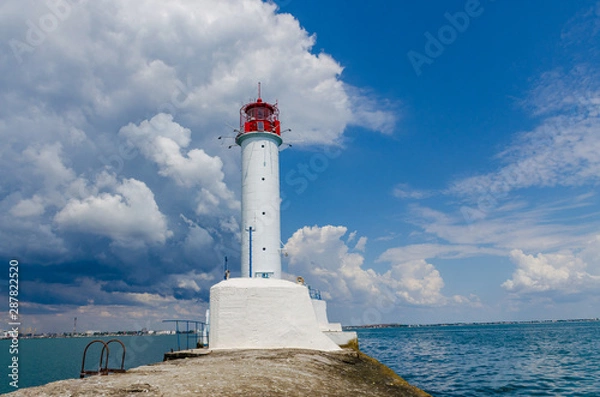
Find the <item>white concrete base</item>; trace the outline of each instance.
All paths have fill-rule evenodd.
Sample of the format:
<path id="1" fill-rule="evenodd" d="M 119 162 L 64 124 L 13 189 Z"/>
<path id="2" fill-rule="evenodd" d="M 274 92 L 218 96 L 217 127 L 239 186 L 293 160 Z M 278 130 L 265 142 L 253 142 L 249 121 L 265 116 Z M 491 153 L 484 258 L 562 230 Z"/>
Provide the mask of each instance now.
<path id="1" fill-rule="evenodd" d="M 323 300 L 311 299 L 314 311 L 321 331 L 325 332 L 329 331 L 334 332 L 342 332 L 342 327 L 340 323 L 329 323 L 327 314 L 327 310 L 326 301 Z"/>
<path id="2" fill-rule="evenodd" d="M 209 346 L 211 350 L 228 349 L 261 349 L 296 348 L 329 351 L 341 350 L 333 341 L 322 333 L 306 287 L 289 281 L 278 279 L 246 278 L 237 278 L 223 281 L 213 286 L 210 292 L 210 337 Z"/>
<path id="3" fill-rule="evenodd" d="M 324 332 L 324 334 L 330 338 L 334 342 L 339 346 L 343 347 L 347 346 L 351 346 L 353 345 L 358 346 L 358 337 L 356 332 L 352 331 L 341 331 L 337 332 Z"/>

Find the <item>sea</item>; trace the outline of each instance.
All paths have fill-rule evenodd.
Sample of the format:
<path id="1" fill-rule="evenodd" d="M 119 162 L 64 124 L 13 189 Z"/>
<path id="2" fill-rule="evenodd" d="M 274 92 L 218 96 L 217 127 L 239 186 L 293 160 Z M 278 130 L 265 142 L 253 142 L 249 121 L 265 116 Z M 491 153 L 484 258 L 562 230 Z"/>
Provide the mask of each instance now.
<path id="1" fill-rule="evenodd" d="M 435 396 L 443 397 L 494 396 L 559 396 L 600 397 L 600 321 L 544 323 L 430 326 L 365 329 L 358 330 L 360 349 L 388 366 L 410 383 Z M 23 388 L 39 385 L 58 380 L 79 377 L 84 347 L 94 339 L 110 340 L 115 337 L 97 338 L 65 338 L 20 339 L 18 357 L 18 387 Z M 126 345 L 125 369 L 161 361 L 165 352 L 186 346 L 185 337 L 178 342 L 176 335 L 142 335 L 117 337 Z M 9 366 L 14 355 L 9 353 L 11 340 L 0 340 L 0 359 L 4 374 L 0 389 L 0 393 L 15 391 L 11 383 Z M 101 344 L 96 343 L 87 351 L 86 370 L 98 366 Z M 120 367 L 122 355 L 120 347 L 110 344 L 109 368 Z"/>

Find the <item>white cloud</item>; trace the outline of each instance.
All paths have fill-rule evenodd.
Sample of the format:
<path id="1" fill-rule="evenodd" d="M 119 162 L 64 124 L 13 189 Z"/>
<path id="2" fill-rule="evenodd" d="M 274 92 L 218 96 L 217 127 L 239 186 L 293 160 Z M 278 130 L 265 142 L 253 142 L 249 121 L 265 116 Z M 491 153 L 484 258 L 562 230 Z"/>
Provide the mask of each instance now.
<path id="1" fill-rule="evenodd" d="M 353 114 L 352 123 L 370 130 L 378 131 L 391 136 L 394 132 L 398 117 L 397 106 L 385 101 L 380 100 L 374 95 L 365 90 L 362 90 L 345 84 L 345 91 L 348 92 L 352 105 L 351 109 Z"/>
<path id="2" fill-rule="evenodd" d="M 513 250 L 510 254 L 511 260 L 518 266 L 511 278 L 503 283 L 502 287 L 509 291 L 521 294 L 526 293 L 558 292 L 563 294 L 580 293 L 588 289 L 600 287 L 600 275 L 593 275 L 586 272 L 587 265 L 582 259 L 570 252 L 564 252 L 549 254 L 526 255 L 520 250 Z"/>
<path id="3" fill-rule="evenodd" d="M 418 206 L 410 206 L 411 222 L 422 230 L 421 236 L 427 243 L 387 249 L 378 260 L 386 260 L 395 255 L 407 260 L 459 258 L 473 256 L 509 256 L 518 267 L 511 278 L 501 285 L 513 295 L 535 292 L 551 300 L 553 294 L 570 294 L 587 290 L 599 274 L 597 267 L 597 253 L 588 241 L 597 239 L 597 214 L 592 212 L 598 202 L 594 195 L 600 180 L 600 76 L 597 65 L 598 51 L 590 49 L 589 40 L 598 35 L 598 6 L 585 9 L 569 22 L 563 31 L 563 45 L 570 47 L 569 59 L 573 62 L 544 73 L 536 80 L 520 105 L 539 121 L 533 129 L 516 134 L 512 142 L 496 156 L 497 163 L 494 171 L 456 180 L 444 193 L 460 200 L 462 206 L 453 212 Z M 418 199 L 425 197 L 422 193 L 400 183 L 393 192 L 396 197 Z M 524 252 L 541 252 L 537 256 L 525 255 Z"/>
<path id="4" fill-rule="evenodd" d="M 73 104 L 89 113 L 109 120 L 129 114 L 139 117 L 141 109 L 169 112 L 184 117 L 187 123 L 223 128 L 223 121 L 235 120 L 235 110 L 245 99 L 256 94 L 256 82 L 262 81 L 266 98 L 278 98 L 284 113 L 284 123 L 299 133 L 289 136 L 307 143 L 330 143 L 340 138 L 347 124 L 360 124 L 370 129 L 392 131 L 395 118 L 393 112 L 381 106 L 370 95 L 344 84 L 339 78 L 344 68 L 329 55 L 311 53 L 315 40 L 290 14 L 275 14 L 275 5 L 257 0 L 222 0 L 219 4 L 206 0 L 181 0 L 156 4 L 150 1 L 126 2 L 113 0 L 101 3 L 89 2 L 73 5 L 70 15 L 31 52 L 22 53 L 20 68 L 29 73 L 14 73 L 19 60 L 10 53 L 3 59 L 7 67 L 11 62 L 14 70 L 7 76 L 12 82 L 30 86 L 45 97 L 68 95 Z M 4 14 L 3 24 L 10 26 L 12 38 L 26 43 L 28 26 L 17 21 L 36 20 L 50 11 L 33 0 L 26 0 Z"/>
<path id="5" fill-rule="evenodd" d="M 29 263 L 57 266 L 50 273 L 38 267 L 40 274 L 62 274 L 73 262 L 88 261 L 104 269 L 95 276 L 119 280 L 122 291 L 155 291 L 161 280 L 169 280 L 166 291 L 180 288 L 181 301 L 188 299 L 186 291 L 203 292 L 210 281 L 189 272 L 193 266 L 203 266 L 209 275 L 224 252 L 235 252 L 239 243 L 239 206 L 234 192 L 239 184 L 239 153 L 216 139 L 238 123 L 238 108 L 256 93 L 257 82 L 262 81 L 263 99 L 279 103 L 283 127 L 294 129 L 283 138 L 305 145 L 341 144 L 346 126 L 356 125 L 389 134 L 395 130 L 396 110 L 373 94 L 342 82 L 343 66 L 325 52 L 314 53 L 316 37 L 302 28 L 293 15 L 276 13 L 276 6 L 260 0 L 176 0 L 158 3 L 145 0 L 70 1 L 59 17 L 48 2 L 33 0 L 8 0 L 0 3 L 0 28 L 8 49 L 0 54 L 0 139 L 1 185 L 9 187 L 0 200 L 0 218 L 7 227 L 1 231 L 3 255 L 26 254 Z M 39 34 L 39 20 L 45 17 L 57 19 L 57 26 Z M 128 310 L 128 301 L 114 313 L 148 315 L 149 311 Z M 194 228 L 179 223 L 180 214 L 197 217 Z M 165 313 L 188 313 L 174 301 Z M 107 306 L 88 308 L 93 315 L 107 312 Z M 89 294 L 99 298 L 109 296 L 96 287 Z M 364 249 L 367 239 L 359 239 L 354 250 Z M 40 300 L 58 296 L 49 290 Z M 193 281 L 187 284 L 180 278 L 190 275 Z"/>
<path id="6" fill-rule="evenodd" d="M 112 187 L 113 193 L 103 192 L 81 200 L 75 199 L 70 200 L 64 208 L 56 214 L 54 220 L 59 227 L 65 230 L 99 235 L 108 237 L 117 244 L 127 246 L 138 246 L 146 244 L 164 244 L 167 239 L 172 236 L 172 232 L 168 229 L 166 218 L 160 211 L 154 199 L 154 195 L 143 182 L 132 179 L 126 179 Z"/>
<path id="7" fill-rule="evenodd" d="M 405 199 L 421 199 L 431 197 L 434 193 L 434 192 L 422 190 L 417 190 L 412 188 L 406 184 L 397 184 L 393 191 L 393 195 L 398 198 Z"/>
<path id="8" fill-rule="evenodd" d="M 18 217 L 29 217 L 36 216 L 40 215 L 44 213 L 45 209 L 42 198 L 38 195 L 34 195 L 31 199 L 26 199 L 19 201 L 16 205 L 12 207 L 10 211 L 13 216 Z"/>
<path id="9" fill-rule="evenodd" d="M 256 93 L 257 82 L 261 80 L 265 101 L 278 100 L 284 127 L 294 129 L 284 139 L 306 145 L 340 143 L 346 126 L 355 124 L 387 133 L 393 130 L 395 110 L 370 92 L 347 85 L 341 79 L 342 65 L 326 53 L 313 53 L 316 37 L 303 29 L 293 15 L 276 13 L 276 6 L 260 0 L 176 0 L 157 4 L 150 1 L 123 2 L 118 0 L 70 2 L 59 17 L 46 3 L 33 0 L 9 0 L 0 4 L 0 26 L 9 43 L 21 43 L 0 54 L 0 101 L 0 136 L 5 144 L 0 147 L 1 183 L 15 190 L 0 203 L 9 223 L 26 218 L 37 218 L 37 223 L 20 223 L 20 227 L 31 227 L 31 234 L 41 225 L 52 229 L 54 217 L 72 200 L 83 203 L 93 195 L 100 204 L 95 180 L 108 166 L 119 178 L 140 180 L 157 196 L 166 217 L 172 222 L 181 213 L 196 212 L 204 222 L 232 234 L 240 205 L 230 187 L 238 185 L 238 152 L 226 149 L 217 138 L 228 130 L 227 124 L 237 125 L 239 107 Z M 39 20 L 47 16 L 57 19 L 57 25 L 31 42 L 37 31 L 27 21 L 39 27 Z M 171 181 L 178 184 L 177 197 L 169 198 L 165 192 L 171 192 Z M 121 231 L 102 230 L 103 235 L 119 236 Z M 66 228 L 52 231 L 69 242 L 72 237 L 60 235 Z M 186 189 L 194 200 L 186 200 L 181 193 Z M 14 241 L 6 246 L 17 246 L 20 242 Z M 165 181 L 155 178 L 157 172 Z"/>
<path id="10" fill-rule="evenodd" d="M 481 254 L 498 255 L 506 255 L 510 250 L 518 248 L 529 251 L 536 250 L 543 251 L 565 249 L 569 247 L 581 247 L 593 225 L 593 220 L 581 220 L 571 217 L 572 211 L 584 209 L 591 204 L 570 199 L 567 204 L 561 201 L 546 203 L 536 202 L 534 206 L 521 203 L 513 205 L 500 206 L 487 213 L 479 219 L 474 219 L 464 212 L 464 207 L 455 213 L 447 213 L 426 207 L 418 206 L 411 207 L 411 221 L 421 229 L 427 239 L 437 241 L 433 248 L 426 245 L 422 248 L 430 249 L 441 257 L 463 257 Z M 410 250 L 419 250 L 419 244 L 405 252 L 410 255 Z"/>
<path id="11" fill-rule="evenodd" d="M 600 180 L 600 137 L 597 133 L 600 128 L 600 120 L 596 117 L 582 119 L 568 116 L 557 116 L 548 119 L 533 131 L 521 134 L 514 144 L 498 156 L 508 163 L 496 172 L 469 178 L 456 182 L 450 189 L 451 193 L 468 196 L 474 196 L 476 200 L 487 195 L 494 201 L 503 198 L 512 190 L 534 187 L 579 186 L 586 184 L 597 184 Z"/>
<path id="12" fill-rule="evenodd" d="M 441 291 L 444 286 L 444 282 L 439 272 L 433 265 L 428 263 L 424 260 L 415 260 L 404 262 L 400 259 L 401 262 L 393 264 L 391 269 L 384 275 L 399 296 L 409 303 L 419 305 L 439 305 L 447 303 L 447 298 L 442 295 Z"/>
<path id="13" fill-rule="evenodd" d="M 342 226 L 315 226 L 301 228 L 293 234 L 285 245 L 285 250 L 289 256 L 289 271 L 303 276 L 308 283 L 321 290 L 325 295 L 337 301 L 349 302 L 359 305 L 377 305 L 383 296 L 397 305 L 403 304 L 431 306 L 470 302 L 467 298 L 460 300 L 447 298 L 441 292 L 444 286 L 443 279 L 435 267 L 424 260 L 407 260 L 387 255 L 384 260 L 391 263 L 390 270 L 381 274 L 370 268 L 364 269 L 364 258 L 359 252 L 353 252 L 342 239 L 347 232 L 347 228 Z"/>
<path id="14" fill-rule="evenodd" d="M 30 146 L 23 152 L 23 158 L 27 161 L 31 163 L 34 168 L 34 173 L 42 176 L 47 187 L 52 188 L 65 184 L 75 179 L 75 174 L 73 170 L 64 165 L 63 161 L 64 157 L 61 142 L 56 142 L 52 144 L 47 144 L 40 147 Z"/>
<path id="15" fill-rule="evenodd" d="M 592 273 L 600 275 L 600 234 L 593 236 L 586 242 L 586 246 L 581 252 L 580 256 L 585 262 L 589 264 L 589 268 Z"/>
<path id="16" fill-rule="evenodd" d="M 539 125 L 532 130 L 518 134 L 511 145 L 496 157 L 505 164 L 493 172 L 459 180 L 450 187 L 449 193 L 478 199 L 495 200 L 505 198 L 510 191 L 531 187 L 543 187 L 597 185 L 600 181 L 600 135 L 596 133 L 600 128 L 600 72 L 596 66 L 583 63 L 574 66 L 568 71 L 557 69 L 544 73 L 535 83 L 528 96 L 521 104 L 534 115 L 543 117 Z"/>
<path id="17" fill-rule="evenodd" d="M 217 156 L 211 157 L 202 149 L 191 149 L 183 156 L 180 151 L 190 144 L 191 131 L 174 122 L 171 115 L 160 113 L 149 120 L 145 120 L 138 125 L 130 124 L 120 129 L 120 135 L 126 138 L 130 144 L 139 149 L 144 156 L 159 166 L 159 174 L 171 178 L 178 184 L 185 187 L 199 187 L 197 213 L 204 214 L 210 214 L 223 200 L 229 209 L 239 209 L 240 204 L 234 197 L 233 192 L 229 190 L 224 181 L 223 164 L 222 160 Z"/>
<path id="18" fill-rule="evenodd" d="M 357 242 L 354 248 L 354 250 L 364 252 L 366 248 L 366 244 L 368 240 L 369 239 L 365 236 L 361 236 Z"/>
<path id="19" fill-rule="evenodd" d="M 285 245 L 285 250 L 289 256 L 289 272 L 302 276 L 310 283 L 316 283 L 315 287 L 320 288 L 326 294 L 336 299 L 341 299 L 345 301 L 351 301 L 361 296 L 378 293 L 373 278 L 376 274 L 371 270 L 362 270 L 364 259 L 360 254 L 350 252 L 349 247 L 340 239 L 347 233 L 347 228 L 342 226 L 327 226 L 321 227 L 315 226 L 301 228 L 291 236 Z"/>
<path id="20" fill-rule="evenodd" d="M 435 258 L 452 259 L 463 258 L 481 255 L 504 255 L 506 251 L 502 249 L 481 247 L 477 245 L 445 244 L 438 244 L 425 243 L 421 244 L 415 244 L 399 247 L 389 248 L 379 256 L 378 261 L 391 262 L 395 260 L 410 261 Z"/>

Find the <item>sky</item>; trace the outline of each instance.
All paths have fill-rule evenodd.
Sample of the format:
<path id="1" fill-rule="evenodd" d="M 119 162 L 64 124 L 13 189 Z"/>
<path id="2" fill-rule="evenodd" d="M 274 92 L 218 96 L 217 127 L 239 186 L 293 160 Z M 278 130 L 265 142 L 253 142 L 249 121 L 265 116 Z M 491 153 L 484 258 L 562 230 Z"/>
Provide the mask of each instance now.
<path id="1" fill-rule="evenodd" d="M 599 317 L 600 285 L 600 1 L 439 0 L 426 2 L 379 1 L 253 0 L 130 0 L 5 0 L 0 6 L 0 165 L 0 256 L 4 264 L 0 293 L 8 295 L 9 261 L 19 262 L 19 309 L 23 327 L 38 332 L 69 332 L 76 316 L 79 330 L 169 329 L 162 319 L 204 319 L 210 287 L 222 279 L 225 257 L 234 277 L 240 275 L 240 151 L 233 141 L 242 105 L 257 98 L 257 83 L 261 82 L 263 99 L 279 106 L 285 144 L 281 146 L 282 250 L 284 278 L 302 277 L 328 300 L 329 321 L 350 325 L 385 323 L 422 324 Z"/>

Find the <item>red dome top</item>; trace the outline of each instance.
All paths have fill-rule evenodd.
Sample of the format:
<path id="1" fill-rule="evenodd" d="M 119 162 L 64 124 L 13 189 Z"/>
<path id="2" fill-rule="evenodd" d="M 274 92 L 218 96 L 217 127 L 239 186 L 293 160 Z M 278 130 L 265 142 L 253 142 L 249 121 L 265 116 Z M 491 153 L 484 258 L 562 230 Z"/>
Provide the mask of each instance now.
<path id="1" fill-rule="evenodd" d="M 281 135 L 280 127 L 280 123 L 278 119 L 279 111 L 276 104 L 270 104 L 264 101 L 259 97 L 256 102 L 252 102 L 245 105 L 240 109 L 240 128 L 241 134 L 252 132 L 267 132 Z"/>

